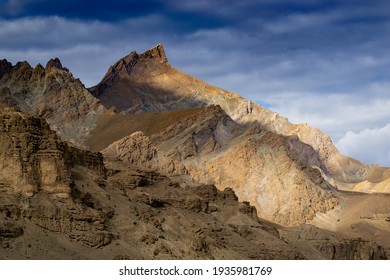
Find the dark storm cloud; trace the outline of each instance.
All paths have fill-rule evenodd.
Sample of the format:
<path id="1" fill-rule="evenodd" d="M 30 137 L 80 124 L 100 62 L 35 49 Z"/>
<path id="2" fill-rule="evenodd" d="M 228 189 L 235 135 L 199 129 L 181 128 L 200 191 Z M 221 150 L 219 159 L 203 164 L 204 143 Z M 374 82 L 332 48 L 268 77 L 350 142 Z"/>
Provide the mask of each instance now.
<path id="1" fill-rule="evenodd" d="M 184 32 L 191 29 L 203 27 L 213 27 L 222 26 L 223 23 L 220 18 L 201 13 L 192 12 L 184 13 L 174 9 L 161 0 L 129 0 L 125 1 L 121 0 L 102 1 L 86 0 L 81 1 L 73 0 L 58 0 L 54 1 L 40 0 L 10 0 L 8 1 L 3 1 L 0 11 L 0 17 L 11 19 L 23 17 L 35 17 L 56 16 L 70 19 L 87 20 L 97 20 L 107 22 L 118 22 L 129 19 L 143 17 L 158 14 L 171 19 L 171 22 L 175 22 L 174 26 L 176 30 Z"/>
<path id="2" fill-rule="evenodd" d="M 54 1 L 40 0 L 10 0 L 8 1 L 1 1 L 3 9 L 0 15 L 4 17 L 13 18 L 32 16 L 52 16 L 54 15 L 67 18 L 90 19 L 96 19 L 108 21 L 115 21 L 125 19 L 131 17 L 138 17 L 158 12 L 162 7 L 161 2 L 152 0 L 135 1 L 131 0 L 125 1 L 117 0 L 103 1 L 85 0 L 81 1 L 73 0 L 58 0 Z"/>
<path id="3" fill-rule="evenodd" d="M 27 60 L 34 64 L 39 62 L 43 64 L 52 57 L 61 57 L 63 64 L 67 67 L 88 86 L 96 84 L 109 66 L 121 57 L 134 50 L 141 52 L 160 42 L 164 44 L 170 63 L 183 71 L 269 107 L 296 122 L 307 122 L 329 133 L 345 152 L 356 153 L 356 146 L 377 142 L 369 140 L 388 132 L 390 120 L 390 75 L 388 70 L 390 66 L 390 2 L 386 0 L 244 0 L 240 1 L 210 0 L 185 1 L 173 0 L 121 1 L 92 1 L 0 0 L 0 58 L 4 57 L 15 63 L 19 60 Z M 366 148 L 356 155 L 367 161 L 375 161 Z M 376 149 L 378 155 L 381 151 L 388 155 L 389 147 L 382 142 Z M 383 163 L 390 160 L 378 159 Z"/>

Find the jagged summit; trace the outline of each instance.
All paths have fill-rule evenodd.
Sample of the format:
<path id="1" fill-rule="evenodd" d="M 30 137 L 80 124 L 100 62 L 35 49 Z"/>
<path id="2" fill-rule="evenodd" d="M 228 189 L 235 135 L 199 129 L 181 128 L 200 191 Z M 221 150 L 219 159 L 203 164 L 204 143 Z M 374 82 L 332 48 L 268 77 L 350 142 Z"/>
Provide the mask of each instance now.
<path id="1" fill-rule="evenodd" d="M 157 68 L 162 65 L 168 65 L 168 61 L 162 44 L 159 44 L 154 47 L 148 50 L 141 54 L 134 51 L 129 54 L 118 61 L 110 67 L 100 83 L 101 84 L 105 84 L 106 87 L 114 83 L 120 78 L 127 78 L 135 72 L 137 72 L 137 68 L 141 67 L 145 67 L 149 64 L 148 68 Z M 93 88 L 92 91 L 97 90 Z"/>
<path id="2" fill-rule="evenodd" d="M 52 68 L 56 68 L 61 70 L 70 71 L 67 68 L 63 67 L 61 62 L 59 58 L 53 58 L 55 59 L 50 59 L 47 63 L 45 68 L 47 69 L 45 70 L 50 70 Z"/>
<path id="3" fill-rule="evenodd" d="M 134 51 L 129 54 L 121 59 L 116 63 L 112 66 L 110 68 L 108 72 L 119 72 L 122 70 L 126 70 L 129 75 L 132 71 L 132 68 L 137 64 L 142 63 L 146 63 L 152 61 L 163 64 L 169 63 L 167 58 L 162 44 L 159 44 L 154 47 L 148 50 L 141 54 Z"/>
<path id="4" fill-rule="evenodd" d="M 139 55 L 138 56 L 139 59 L 152 59 L 157 61 L 161 63 L 168 63 L 168 60 L 165 53 L 162 43 L 160 43 Z"/>
<path id="5" fill-rule="evenodd" d="M 48 61 L 45 68 L 39 63 L 34 69 L 27 61 L 19 62 L 14 66 L 6 60 L 0 60 L 0 101 L 12 107 L 19 108 L 23 111 L 46 119 L 52 129 L 59 133 L 63 140 L 70 141 L 79 146 L 83 146 L 82 142 L 95 122 L 96 119 L 104 109 L 95 97 L 93 97 L 79 80 L 74 78 L 72 74 L 67 68 L 63 67 L 61 62 L 57 57 Z"/>
<path id="6" fill-rule="evenodd" d="M 39 62 L 33 70 L 33 67 L 26 61 L 20 61 L 13 65 L 5 59 L 0 60 L 0 80 L 5 74 L 10 73 L 24 73 L 28 72 L 32 70 L 35 72 L 49 71 L 54 68 L 59 70 L 63 70 L 69 72 L 67 68 L 63 66 L 59 58 L 53 58 L 55 59 L 51 59 L 46 63 L 46 67 L 43 67 Z M 36 78 L 33 74 L 30 78 L 34 79 Z"/>

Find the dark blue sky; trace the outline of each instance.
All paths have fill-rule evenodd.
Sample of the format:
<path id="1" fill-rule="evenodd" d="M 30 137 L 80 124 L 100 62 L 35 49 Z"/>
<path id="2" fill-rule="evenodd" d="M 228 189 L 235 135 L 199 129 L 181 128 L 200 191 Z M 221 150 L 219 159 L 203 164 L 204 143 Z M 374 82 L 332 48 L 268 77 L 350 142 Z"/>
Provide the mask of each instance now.
<path id="1" fill-rule="evenodd" d="M 367 161 L 390 165 L 390 147 L 386 140 L 390 137 L 390 50 L 390 1 L 386 0 L 246 0 L 230 2 L 223 0 L 204 0 L 190 1 L 168 0 L 127 1 L 23 0 L 0 1 L 0 58 L 6 58 L 14 63 L 20 60 L 28 60 L 31 64 L 44 63 L 52 57 L 60 57 L 64 65 L 89 87 L 99 82 L 108 67 L 120 58 L 134 50 L 142 52 L 162 41 L 172 65 L 205 81 L 238 93 L 258 103 L 265 105 L 296 122 L 306 122 L 330 134 L 341 151 Z"/>

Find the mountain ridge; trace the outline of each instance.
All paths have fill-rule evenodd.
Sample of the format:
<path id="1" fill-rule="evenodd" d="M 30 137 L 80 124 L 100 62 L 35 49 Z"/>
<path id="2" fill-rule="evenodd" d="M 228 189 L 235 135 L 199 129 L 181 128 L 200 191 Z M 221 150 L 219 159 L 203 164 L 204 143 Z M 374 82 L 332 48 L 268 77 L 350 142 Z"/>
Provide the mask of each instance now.
<path id="1" fill-rule="evenodd" d="M 26 61 L 16 63 L 14 66 L 5 60 L 2 60 L 0 68 L 0 101 L 13 107 L 17 107 L 23 111 L 46 119 L 51 127 L 65 140 L 69 141 L 81 147 L 85 147 L 85 138 L 93 127 L 99 115 L 103 113 L 105 109 L 96 98 L 93 97 L 84 86 L 79 79 L 75 79 L 68 69 L 62 66 L 61 61 L 57 58 L 48 61 L 45 68 L 40 63 L 34 68 Z"/>
<path id="2" fill-rule="evenodd" d="M 358 161 L 340 154 L 332 142 L 331 138 L 316 128 L 312 128 L 304 124 L 295 125 L 288 122 L 286 118 L 261 106 L 243 98 L 237 94 L 215 87 L 176 69 L 169 64 L 164 57 L 163 62 L 153 56 L 137 55 L 137 62 L 130 73 L 122 70 L 121 78 L 110 82 L 108 89 L 105 78 L 96 86 L 90 89 L 93 95 L 99 98 L 105 106 L 109 107 L 113 106 L 120 112 L 127 114 L 143 112 L 159 112 L 167 110 L 189 108 L 201 108 L 211 105 L 219 105 L 232 119 L 241 124 L 248 125 L 255 122 L 260 124 L 263 128 L 286 136 L 295 135 L 303 142 L 312 146 L 318 153 L 319 160 L 323 163 L 325 168 L 324 172 L 332 176 L 338 181 L 349 183 L 354 183 L 364 181 L 375 167 Z M 156 52 L 163 46 L 159 45 L 145 52 L 145 54 Z M 106 75 L 110 75 L 118 63 L 112 65 Z"/>

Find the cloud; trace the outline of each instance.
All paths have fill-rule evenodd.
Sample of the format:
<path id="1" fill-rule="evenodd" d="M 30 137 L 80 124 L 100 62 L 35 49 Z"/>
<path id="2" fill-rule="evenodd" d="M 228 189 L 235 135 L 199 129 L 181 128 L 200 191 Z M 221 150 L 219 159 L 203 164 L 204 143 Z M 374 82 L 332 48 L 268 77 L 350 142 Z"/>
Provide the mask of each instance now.
<path id="1" fill-rule="evenodd" d="M 167 29 L 169 29 L 169 24 L 165 18 L 158 15 L 151 15 L 143 17 L 126 20 L 116 23 L 103 22 L 95 20 L 82 21 L 55 16 L 45 17 L 31 17 L 9 20 L 0 20 L 0 37 L 2 41 L 0 49 L 24 49 L 55 49 L 59 48 L 66 49 L 78 44 L 93 44 L 97 43 L 103 45 L 113 42 L 134 39 L 140 36 L 145 37 L 150 36 L 154 36 L 158 37 L 158 33 L 168 31 L 163 27 L 168 25 Z"/>
<path id="2" fill-rule="evenodd" d="M 365 162 L 370 163 L 377 163 L 390 167 L 390 145 L 388 139 L 390 139 L 390 122 L 383 127 L 371 129 L 365 129 L 361 131 L 357 132 L 348 131 L 336 144 L 337 148 L 343 153 L 359 159 Z"/>
<path id="3" fill-rule="evenodd" d="M 318 127 L 326 133 L 331 135 L 336 142 L 344 135 L 345 131 L 359 131 L 365 128 L 371 128 L 384 125 L 390 120 L 390 113 L 388 109 L 390 105 L 390 101 L 387 96 L 372 98 L 373 99 L 357 100 L 353 95 L 347 94 L 331 94 L 317 95 L 288 92 L 283 94 L 273 96 L 269 103 L 272 104 L 271 109 L 278 112 L 283 115 L 289 117 L 290 121 L 297 123 L 308 122 L 311 126 Z"/>
<path id="4" fill-rule="evenodd" d="M 118 21 L 129 18 L 140 17 L 155 13 L 163 8 L 162 2 L 155 0 L 146 0 L 142 1 L 132 0 L 123 1 L 119 0 L 111 0 L 109 4 L 105 1 L 85 0 L 81 1 L 73 0 L 58 0 L 54 1 L 44 0 L 10 0 L 8 1 L 3 1 L 3 8 L 0 12 L 0 16 L 8 18 L 30 17 L 41 16 L 57 16 L 75 19 L 83 19 L 87 20 L 96 19 L 106 21 Z"/>

